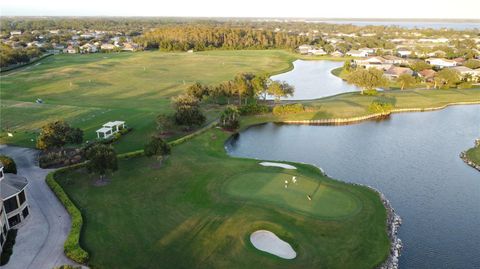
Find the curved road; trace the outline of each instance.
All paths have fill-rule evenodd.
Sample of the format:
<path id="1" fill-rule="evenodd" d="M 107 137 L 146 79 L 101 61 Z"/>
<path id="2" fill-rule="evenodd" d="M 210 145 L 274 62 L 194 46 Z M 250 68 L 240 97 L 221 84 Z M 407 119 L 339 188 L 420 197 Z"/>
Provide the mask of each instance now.
<path id="1" fill-rule="evenodd" d="M 51 269 L 60 265 L 69 264 L 75 265 L 75 263 L 67 258 L 63 251 L 63 246 L 71 226 L 71 222 L 70 217 L 65 209 L 45 182 L 45 177 L 53 169 L 41 169 L 36 164 L 36 158 L 38 151 L 32 149 L 0 145 L 0 154 L 8 155 L 14 159 L 17 165 L 18 174 L 24 176 L 28 179 L 27 193 L 27 197 L 30 209 L 30 215 L 18 230 L 16 241 L 13 249 L 13 253 L 8 264 L 1 267 L 7 269 Z"/>

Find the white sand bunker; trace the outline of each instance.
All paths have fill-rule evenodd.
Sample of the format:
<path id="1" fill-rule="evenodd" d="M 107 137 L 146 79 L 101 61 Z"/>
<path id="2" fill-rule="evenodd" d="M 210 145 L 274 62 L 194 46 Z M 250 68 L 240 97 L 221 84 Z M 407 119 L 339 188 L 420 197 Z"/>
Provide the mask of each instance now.
<path id="1" fill-rule="evenodd" d="M 296 257 L 296 253 L 289 243 L 284 241 L 271 232 L 266 230 L 258 230 L 251 234 L 250 239 L 255 248 L 260 249 L 258 250 L 264 251 L 277 256 L 284 259 L 293 259 Z"/>
<path id="2" fill-rule="evenodd" d="M 261 162 L 260 165 L 265 166 L 280 167 L 286 169 L 292 169 L 292 170 L 296 169 L 296 167 L 288 164 L 279 163 L 271 162 Z"/>

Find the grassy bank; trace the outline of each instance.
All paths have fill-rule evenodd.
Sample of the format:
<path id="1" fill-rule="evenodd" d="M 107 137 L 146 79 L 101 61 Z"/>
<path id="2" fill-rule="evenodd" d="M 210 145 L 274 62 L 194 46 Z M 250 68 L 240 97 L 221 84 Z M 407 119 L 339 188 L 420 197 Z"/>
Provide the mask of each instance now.
<path id="1" fill-rule="evenodd" d="M 60 174 L 57 180 L 81 211 L 84 217 L 84 230 L 80 241 L 90 252 L 90 263 L 97 268 L 154 268 L 160 266 L 171 268 L 371 268 L 385 260 L 389 250 L 389 244 L 385 229 L 386 214 L 378 195 L 364 187 L 349 185 L 323 176 L 316 168 L 306 165 L 298 165 L 298 170 L 285 170 L 280 168 L 260 166 L 256 160 L 229 158 L 224 151 L 224 142 L 230 134 L 217 129 L 210 130 L 174 148 L 171 156 L 163 163 L 154 158 L 142 157 L 119 161 L 120 170 L 110 176 L 111 184 L 101 187 L 92 186 L 94 178 L 81 169 Z M 292 244 L 297 251 L 298 257 L 290 262 L 255 250 L 248 240 L 249 234 L 258 229 L 269 229 Z M 298 185 L 285 189 L 283 181 L 294 176 L 298 177 Z M 306 195 L 313 195 L 310 203 Z"/>
<path id="2" fill-rule="evenodd" d="M 468 159 L 469 160 L 473 162 L 477 165 L 480 165 L 480 146 L 477 146 L 472 148 L 468 150 L 467 149 L 466 156 Z"/>
<path id="3" fill-rule="evenodd" d="M 249 116 L 242 120 L 242 126 L 245 127 L 254 124 L 269 122 L 276 122 L 292 120 L 312 120 L 338 118 L 349 118 L 363 116 L 371 114 L 368 110 L 369 105 L 374 101 L 379 100 L 392 103 L 396 109 L 425 108 L 438 107 L 457 102 L 471 102 L 475 101 L 480 102 L 480 88 L 475 89 L 470 89 L 462 90 L 458 89 L 444 90 L 389 90 L 381 93 L 377 96 L 368 96 L 357 93 L 348 93 L 316 100 L 299 102 L 305 105 L 305 111 L 300 113 L 282 115 L 264 114 L 266 115 Z"/>

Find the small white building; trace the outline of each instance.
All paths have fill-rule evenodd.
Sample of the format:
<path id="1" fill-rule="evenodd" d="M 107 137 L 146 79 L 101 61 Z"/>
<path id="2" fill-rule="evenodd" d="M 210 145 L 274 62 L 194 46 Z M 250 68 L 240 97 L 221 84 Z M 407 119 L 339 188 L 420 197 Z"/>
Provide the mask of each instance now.
<path id="1" fill-rule="evenodd" d="M 424 60 L 429 64 L 438 67 L 438 68 L 451 67 L 457 66 L 457 62 L 454 62 L 456 61 L 440 58 L 431 58 Z"/>
<path id="2" fill-rule="evenodd" d="M 347 52 L 346 55 L 354 57 L 368 57 L 368 52 L 356 50 L 351 50 Z"/>
<path id="3" fill-rule="evenodd" d="M 22 34 L 22 31 L 11 31 L 10 34 L 11 36 L 20 35 Z"/>
<path id="4" fill-rule="evenodd" d="M 113 135 L 113 134 L 117 133 L 121 130 L 125 128 L 125 122 L 123 121 L 114 121 L 112 122 L 108 122 L 103 125 L 102 128 L 101 128 L 96 131 L 98 139 L 106 139 Z"/>
<path id="5" fill-rule="evenodd" d="M 402 50 L 398 50 L 397 53 L 399 57 L 405 58 L 411 55 L 412 53 L 412 51 L 410 50 L 400 49 Z"/>

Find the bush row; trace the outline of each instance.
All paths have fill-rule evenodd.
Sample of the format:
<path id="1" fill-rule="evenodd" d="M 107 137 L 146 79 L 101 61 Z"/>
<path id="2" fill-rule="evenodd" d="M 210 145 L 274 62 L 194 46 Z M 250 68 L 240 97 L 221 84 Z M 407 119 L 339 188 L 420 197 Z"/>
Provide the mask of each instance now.
<path id="1" fill-rule="evenodd" d="M 305 110 L 303 105 L 301 104 L 288 104 L 284 105 L 278 105 L 273 108 L 273 114 L 276 115 L 290 114 L 303 112 Z"/>
<path id="2" fill-rule="evenodd" d="M 270 108 L 266 105 L 264 105 L 256 103 L 250 103 L 252 104 L 243 105 L 238 108 L 240 114 L 243 115 L 247 115 L 264 114 L 270 112 Z"/>
<path id="3" fill-rule="evenodd" d="M 81 247 L 79 241 L 83 223 L 83 219 L 80 211 L 74 204 L 55 179 L 55 175 L 60 172 L 64 172 L 82 167 L 85 163 L 74 165 L 49 173 L 47 176 L 46 181 L 49 186 L 66 209 L 71 217 L 72 222 L 70 231 L 64 244 L 64 251 L 67 257 L 78 263 L 86 264 L 89 258 L 89 254 Z"/>

